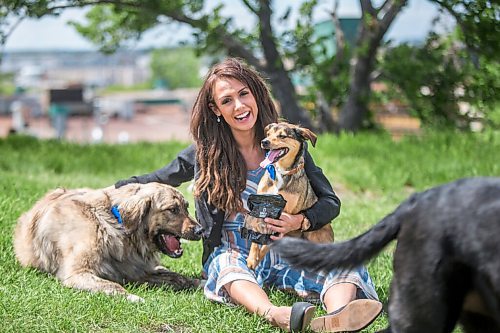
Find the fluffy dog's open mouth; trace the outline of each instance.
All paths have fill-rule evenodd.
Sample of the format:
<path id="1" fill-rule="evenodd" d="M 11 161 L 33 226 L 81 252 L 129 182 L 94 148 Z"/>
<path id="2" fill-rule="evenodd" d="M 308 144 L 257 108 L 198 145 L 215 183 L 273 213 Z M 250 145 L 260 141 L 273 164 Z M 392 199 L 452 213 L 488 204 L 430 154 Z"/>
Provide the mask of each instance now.
<path id="1" fill-rule="evenodd" d="M 173 258 L 178 258 L 183 255 L 183 250 L 180 243 L 180 237 L 175 236 L 171 234 L 165 233 L 159 233 L 155 238 L 156 243 L 161 252 Z"/>
<path id="2" fill-rule="evenodd" d="M 270 164 L 272 164 L 276 162 L 281 158 L 287 154 L 289 150 L 288 148 L 280 148 L 276 149 L 272 149 L 266 154 L 266 158 L 259 164 L 263 168 L 267 167 Z"/>

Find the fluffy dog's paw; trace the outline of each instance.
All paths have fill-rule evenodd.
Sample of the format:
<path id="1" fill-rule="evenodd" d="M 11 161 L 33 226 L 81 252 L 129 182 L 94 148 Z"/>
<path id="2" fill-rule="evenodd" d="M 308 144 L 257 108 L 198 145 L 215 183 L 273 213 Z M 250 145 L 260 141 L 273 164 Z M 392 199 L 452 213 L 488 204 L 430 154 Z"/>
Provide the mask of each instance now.
<path id="1" fill-rule="evenodd" d="M 138 296 L 133 294 L 128 294 L 130 295 L 127 295 L 126 299 L 131 302 L 136 303 L 144 303 L 145 301 L 144 299 Z"/>
<path id="2" fill-rule="evenodd" d="M 194 282 L 195 288 L 200 289 L 204 289 L 204 288 L 206 284 L 207 280 L 203 279 L 194 279 Z"/>
<path id="3" fill-rule="evenodd" d="M 157 272 L 163 273 L 166 272 L 170 272 L 170 270 L 169 270 L 163 266 L 159 265 L 157 266 L 155 266 L 154 271 Z"/>

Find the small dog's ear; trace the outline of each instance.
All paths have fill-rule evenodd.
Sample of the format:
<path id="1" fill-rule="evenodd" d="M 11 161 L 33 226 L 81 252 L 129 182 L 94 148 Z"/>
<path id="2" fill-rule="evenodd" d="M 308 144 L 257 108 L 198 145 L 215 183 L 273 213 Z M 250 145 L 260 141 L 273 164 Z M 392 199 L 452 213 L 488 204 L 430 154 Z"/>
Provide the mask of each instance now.
<path id="1" fill-rule="evenodd" d="M 306 140 L 310 140 L 312 144 L 312 145 L 314 148 L 317 140 L 317 136 L 310 130 L 306 128 L 298 127 L 296 129 L 299 135 L 305 139 Z"/>
<path id="2" fill-rule="evenodd" d="M 278 124 L 275 123 L 271 123 L 267 125 L 264 129 L 264 133 L 267 134 L 267 132 L 274 126 Z"/>
<path id="3" fill-rule="evenodd" d="M 145 195 L 135 194 L 130 197 L 125 199 L 119 205 L 119 209 L 123 222 L 123 224 L 128 234 L 137 230 L 142 221 L 146 216 L 149 212 L 151 205 L 151 196 Z"/>

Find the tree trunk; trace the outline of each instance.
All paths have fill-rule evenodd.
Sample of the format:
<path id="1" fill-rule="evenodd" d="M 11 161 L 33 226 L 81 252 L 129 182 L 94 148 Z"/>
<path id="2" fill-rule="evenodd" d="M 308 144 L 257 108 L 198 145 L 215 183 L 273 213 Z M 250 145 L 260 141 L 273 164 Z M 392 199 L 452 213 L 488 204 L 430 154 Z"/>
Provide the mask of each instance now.
<path id="1" fill-rule="evenodd" d="M 394 19 L 406 4 L 408 0 L 387 0 L 377 9 L 374 8 L 370 0 L 360 0 L 362 11 L 361 25 L 358 37 L 355 57 L 350 70 L 350 81 L 348 98 L 339 116 L 339 129 L 351 132 L 356 132 L 362 127 L 363 121 L 368 113 L 368 104 L 371 92 L 370 88 L 371 78 L 371 74 L 375 65 L 377 50 L 387 30 Z M 378 17 L 380 13 L 384 13 L 381 18 Z"/>
<path id="2" fill-rule="evenodd" d="M 298 104 L 295 89 L 287 73 L 283 70 L 278 69 L 272 72 L 268 71 L 267 73 L 269 76 L 274 96 L 278 101 L 282 116 L 288 121 L 292 123 L 299 124 L 312 130 L 314 129 L 310 119 L 306 113 Z"/>
<path id="3" fill-rule="evenodd" d="M 341 111 L 339 118 L 339 128 L 346 131 L 355 132 L 361 128 L 363 121 L 368 113 L 368 103 L 371 91 L 370 88 L 370 75 L 373 70 L 377 48 L 372 46 L 368 49 L 367 54 L 356 55 L 350 70 L 350 75 L 349 94 L 346 102 Z M 369 38 L 364 36 L 362 40 L 366 40 Z M 370 43 L 372 41 L 366 41 L 366 43 Z"/>
<path id="4" fill-rule="evenodd" d="M 310 118 L 306 112 L 298 104 L 295 90 L 288 73 L 285 69 L 273 35 L 271 23 L 271 15 L 270 0 L 259 0 L 259 9 L 255 11 L 259 18 L 259 29 L 261 44 L 266 62 L 265 71 L 269 78 L 273 93 L 279 103 L 281 114 L 287 121 L 307 127 L 313 130 Z"/>
<path id="5" fill-rule="evenodd" d="M 330 103 L 327 102 L 323 94 L 318 90 L 316 97 L 317 104 L 317 108 L 319 115 L 320 120 L 317 125 L 317 130 L 320 132 L 334 132 L 338 131 L 338 127 L 336 122 L 334 120 L 331 112 Z"/>

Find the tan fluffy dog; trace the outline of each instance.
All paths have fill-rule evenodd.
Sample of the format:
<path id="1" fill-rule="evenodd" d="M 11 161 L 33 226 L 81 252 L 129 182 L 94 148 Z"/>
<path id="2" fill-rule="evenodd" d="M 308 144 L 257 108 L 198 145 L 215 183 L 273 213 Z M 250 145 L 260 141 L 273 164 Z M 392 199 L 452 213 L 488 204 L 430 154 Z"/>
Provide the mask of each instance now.
<path id="1" fill-rule="evenodd" d="M 303 156 L 305 141 L 309 139 L 314 147 L 317 139 L 313 132 L 306 128 L 286 123 L 272 123 L 265 127 L 266 138 L 261 141 L 262 148 L 269 150 L 269 154 L 261 166 L 274 165 L 276 175 L 274 180 L 267 171 L 258 184 L 257 194 L 281 194 L 287 202 L 283 211 L 293 215 L 298 214 L 312 206 L 318 200 L 310 184 L 304 169 L 304 160 Z M 334 238 L 332 226 L 328 224 L 318 230 L 309 232 L 295 231 L 286 234 L 290 236 L 304 238 L 319 243 L 333 242 Z M 252 243 L 249 255 L 247 259 L 247 266 L 252 269 L 256 268 L 269 249 L 267 245 L 260 246 L 256 243 Z M 265 234 L 270 234 L 267 226 L 263 219 L 253 217 L 247 214 L 245 218 L 245 228 Z M 310 226 L 309 221 L 305 219 L 302 226 L 302 230 L 307 230 Z"/>
<path id="2" fill-rule="evenodd" d="M 22 266 L 31 267 L 53 274 L 66 286 L 89 291 L 123 295 L 132 301 L 142 301 L 140 297 L 128 293 L 121 285 L 127 283 L 144 283 L 155 286 L 165 285 L 177 290 L 195 287 L 199 284 L 198 280 L 185 277 L 160 266 L 159 252 L 176 258 L 182 255 L 179 237 L 195 241 L 200 239 L 202 228 L 188 213 L 187 207 L 188 203 L 179 191 L 170 186 L 157 183 L 131 184 L 116 189 L 112 187 L 101 189 L 57 189 L 48 193 L 29 210 L 19 218 L 14 237 L 14 248 L 16 256 Z"/>

